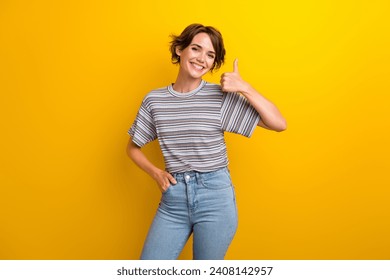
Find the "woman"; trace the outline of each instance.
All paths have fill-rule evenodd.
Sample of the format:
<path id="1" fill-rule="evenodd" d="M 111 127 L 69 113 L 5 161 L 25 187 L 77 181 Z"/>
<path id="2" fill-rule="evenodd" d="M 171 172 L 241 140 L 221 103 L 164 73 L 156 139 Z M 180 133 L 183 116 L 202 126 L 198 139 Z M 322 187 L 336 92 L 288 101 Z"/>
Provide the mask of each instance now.
<path id="1" fill-rule="evenodd" d="M 134 122 L 128 132 L 130 136 L 127 151 L 130 158 L 143 170 L 155 180 L 162 194 L 161 201 L 145 242 L 140 259 L 177 259 L 190 235 L 193 234 L 193 259 L 223 259 L 236 231 L 237 225 L 237 215 L 234 191 L 228 169 L 228 162 L 224 137 L 224 131 L 233 132 L 250 137 L 256 126 L 277 131 L 286 130 L 286 122 L 274 104 L 261 95 L 248 83 L 242 79 L 238 71 L 238 61 L 234 62 L 233 72 L 225 73 L 221 76 L 221 85 L 208 83 L 201 79 L 207 72 L 219 68 L 224 62 L 225 51 L 222 37 L 219 31 L 212 27 L 199 24 L 191 24 L 178 36 L 172 36 L 171 46 L 172 62 L 180 66 L 176 81 L 169 86 L 151 91 L 144 99 Z M 161 170 L 148 160 L 141 150 L 142 146 L 158 138 L 164 158 L 166 170 Z"/>

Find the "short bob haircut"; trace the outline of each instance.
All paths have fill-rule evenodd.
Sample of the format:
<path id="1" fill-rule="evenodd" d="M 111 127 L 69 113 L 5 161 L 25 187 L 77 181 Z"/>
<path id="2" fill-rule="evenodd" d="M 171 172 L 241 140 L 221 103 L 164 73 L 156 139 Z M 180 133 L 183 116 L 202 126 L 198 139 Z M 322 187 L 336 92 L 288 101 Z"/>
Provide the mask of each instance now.
<path id="1" fill-rule="evenodd" d="M 189 46 L 195 36 L 200 33 L 204 33 L 208 34 L 211 40 L 213 46 L 216 53 L 214 62 L 210 70 L 219 69 L 223 65 L 226 52 L 224 46 L 223 39 L 221 34 L 218 30 L 213 27 L 209 26 L 205 26 L 201 24 L 192 24 L 187 26 L 179 36 L 171 35 L 172 40 L 170 43 L 171 59 L 173 64 L 177 64 L 180 63 L 180 56 L 176 55 L 176 50 L 177 46 L 180 50 L 184 50 L 188 46 Z"/>

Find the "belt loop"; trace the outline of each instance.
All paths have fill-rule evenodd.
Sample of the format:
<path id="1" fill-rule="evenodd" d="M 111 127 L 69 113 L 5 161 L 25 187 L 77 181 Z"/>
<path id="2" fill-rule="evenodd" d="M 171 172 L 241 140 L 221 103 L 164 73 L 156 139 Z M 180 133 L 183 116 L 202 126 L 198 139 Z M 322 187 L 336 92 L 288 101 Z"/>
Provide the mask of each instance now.
<path id="1" fill-rule="evenodd" d="M 200 175 L 199 172 L 195 172 L 195 175 L 197 184 L 200 184 L 200 180 L 199 179 Z"/>

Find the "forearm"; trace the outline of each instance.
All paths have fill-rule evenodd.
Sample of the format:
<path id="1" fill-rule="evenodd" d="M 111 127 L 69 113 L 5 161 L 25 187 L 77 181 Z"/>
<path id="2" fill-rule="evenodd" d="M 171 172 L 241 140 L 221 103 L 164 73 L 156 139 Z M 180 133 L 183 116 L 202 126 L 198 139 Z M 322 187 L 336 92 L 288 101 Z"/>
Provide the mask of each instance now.
<path id="1" fill-rule="evenodd" d="M 140 168 L 153 178 L 155 178 L 155 173 L 159 170 L 154 164 L 150 162 L 138 146 L 133 143 L 130 138 L 127 148 L 127 154 L 134 163 Z"/>
<path id="2" fill-rule="evenodd" d="M 127 147 L 127 153 L 128 155 L 136 165 L 152 177 L 157 183 L 161 191 L 165 192 L 170 185 L 171 184 L 176 184 L 176 181 L 172 175 L 164 170 L 160 169 L 150 162 L 138 146 L 134 144 L 130 137 Z"/>
<path id="3" fill-rule="evenodd" d="M 261 118 L 259 125 L 272 130 L 279 131 L 284 131 L 287 127 L 286 121 L 276 106 L 262 95 L 255 90 L 251 85 L 247 84 L 247 86 L 240 92 L 245 96 L 249 102 L 255 109 L 259 114 Z"/>

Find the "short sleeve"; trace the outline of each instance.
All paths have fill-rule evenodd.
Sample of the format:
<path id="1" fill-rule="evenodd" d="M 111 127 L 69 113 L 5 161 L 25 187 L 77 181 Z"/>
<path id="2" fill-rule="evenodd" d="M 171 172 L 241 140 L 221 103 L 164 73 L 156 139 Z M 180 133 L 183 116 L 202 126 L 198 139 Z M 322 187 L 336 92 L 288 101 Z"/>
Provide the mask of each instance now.
<path id="1" fill-rule="evenodd" d="M 251 136 L 260 119 L 260 116 L 253 106 L 249 103 L 245 97 L 238 93 L 232 92 L 228 92 L 223 95 L 221 110 L 221 120 L 222 130 L 225 131 L 240 134 L 247 137 Z"/>
<path id="2" fill-rule="evenodd" d="M 143 101 L 139 110 L 135 120 L 131 127 L 128 131 L 128 134 L 132 137 L 132 141 L 138 146 L 141 147 L 157 138 L 156 128 L 155 127 L 151 112 L 149 110 Z"/>

